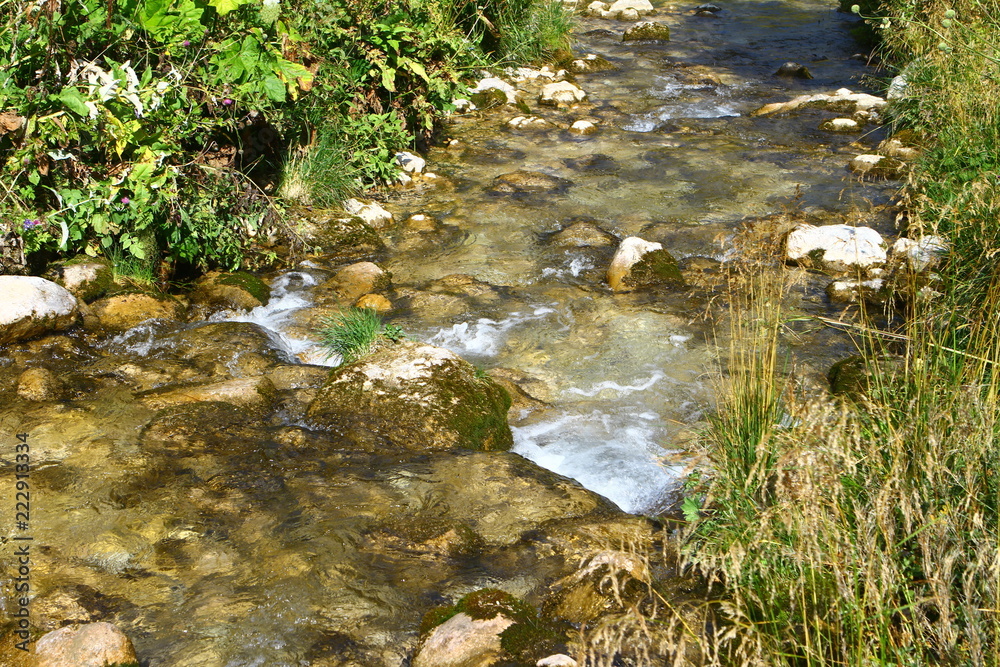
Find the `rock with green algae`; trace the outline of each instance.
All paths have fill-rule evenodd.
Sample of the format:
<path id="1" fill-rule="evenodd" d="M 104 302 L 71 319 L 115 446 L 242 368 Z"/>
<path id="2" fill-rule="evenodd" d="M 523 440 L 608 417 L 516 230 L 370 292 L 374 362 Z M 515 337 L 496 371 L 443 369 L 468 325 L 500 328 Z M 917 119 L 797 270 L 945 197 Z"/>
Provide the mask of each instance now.
<path id="1" fill-rule="evenodd" d="M 234 273 L 210 272 L 201 278 L 189 296 L 195 315 L 205 319 L 212 315 L 221 311 L 246 312 L 258 307 L 267 305 L 270 299 L 270 287 L 259 278 L 247 272 L 240 271 Z"/>
<path id="2" fill-rule="evenodd" d="M 78 255 L 66 261 L 53 263 L 46 272 L 46 277 L 67 289 L 79 299 L 85 302 L 89 302 L 102 296 L 111 288 L 114 280 L 114 272 L 111 262 L 103 258 L 84 255 Z"/>
<path id="3" fill-rule="evenodd" d="M 625 31 L 623 35 L 622 41 L 627 42 L 635 41 L 658 42 L 670 41 L 670 30 L 668 25 L 656 22 L 648 21 L 637 23 Z"/>
<path id="4" fill-rule="evenodd" d="M 488 667 L 505 658 L 529 664 L 553 653 L 566 639 L 562 632 L 565 628 L 539 617 L 537 611 L 528 603 L 502 590 L 487 588 L 469 593 L 451 607 L 433 610 L 427 614 L 421 628 L 427 634 L 413 661 L 414 667 Z"/>
<path id="5" fill-rule="evenodd" d="M 512 401 L 501 386 L 450 351 L 427 344 L 405 341 L 380 350 L 354 363 L 335 369 L 307 411 L 307 420 L 316 427 L 343 434 L 358 444 L 366 443 L 422 450 L 461 447 L 485 451 L 506 450 L 512 446 L 512 435 L 505 417 Z"/>
<path id="6" fill-rule="evenodd" d="M 629 237 L 622 241 L 612 260 L 607 273 L 607 279 L 610 286 L 615 292 L 625 292 L 662 285 L 675 286 L 684 286 L 684 280 L 677 263 L 673 256 L 658 243 L 649 242 L 637 237 Z"/>

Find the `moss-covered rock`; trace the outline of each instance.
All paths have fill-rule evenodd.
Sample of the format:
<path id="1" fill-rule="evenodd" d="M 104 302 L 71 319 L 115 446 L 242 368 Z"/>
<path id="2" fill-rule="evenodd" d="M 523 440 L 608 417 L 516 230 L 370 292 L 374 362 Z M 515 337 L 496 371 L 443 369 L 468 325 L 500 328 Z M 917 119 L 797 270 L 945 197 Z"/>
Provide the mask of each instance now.
<path id="1" fill-rule="evenodd" d="M 521 664 L 533 664 L 538 660 L 559 650 L 565 642 L 565 627 L 540 618 L 537 611 L 527 602 L 499 589 L 488 588 L 475 591 L 463 597 L 453 606 L 432 610 L 425 617 L 420 628 L 426 638 L 414 661 L 414 665 L 467 665 L 477 664 L 488 665 L 499 659 L 505 658 Z M 463 654 L 460 662 L 443 662 L 457 657 L 459 645 Z"/>
<path id="2" fill-rule="evenodd" d="M 607 280 L 612 289 L 617 292 L 624 292 L 658 286 L 684 286 L 684 280 L 677 262 L 673 256 L 658 243 L 651 243 L 637 237 L 629 237 L 622 241 L 612 260 L 607 273 Z"/>
<path id="3" fill-rule="evenodd" d="M 210 272 L 200 279 L 189 297 L 195 312 L 194 316 L 204 318 L 221 311 L 247 312 L 257 307 L 267 305 L 270 298 L 270 287 L 259 278 L 247 272 L 241 271 L 233 273 Z"/>
<path id="4" fill-rule="evenodd" d="M 313 425 L 347 435 L 359 445 L 378 443 L 411 449 L 443 449 L 459 447 L 489 451 L 510 449 L 513 438 L 505 417 L 512 401 L 503 388 L 450 351 L 429 345 L 405 341 L 382 349 L 354 363 L 335 369 L 308 409 L 307 418 Z"/>
<path id="5" fill-rule="evenodd" d="M 79 299 L 86 302 L 92 301 L 104 295 L 112 286 L 114 279 L 113 265 L 107 259 L 83 255 L 79 255 L 69 260 L 51 264 L 45 275 L 49 279 L 66 288 Z"/>
<path id="6" fill-rule="evenodd" d="M 623 42 L 638 41 L 669 41 L 670 37 L 670 29 L 668 25 L 661 23 L 648 21 L 637 23 L 625 31 L 622 38 Z"/>

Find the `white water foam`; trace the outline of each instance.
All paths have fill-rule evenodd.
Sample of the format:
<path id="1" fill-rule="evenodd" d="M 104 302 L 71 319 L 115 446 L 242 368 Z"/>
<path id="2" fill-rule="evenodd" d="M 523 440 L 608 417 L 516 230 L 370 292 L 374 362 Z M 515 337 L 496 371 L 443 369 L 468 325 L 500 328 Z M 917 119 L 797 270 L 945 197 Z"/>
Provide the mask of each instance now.
<path id="1" fill-rule="evenodd" d="M 614 413 L 596 410 L 586 414 L 563 413 L 552 419 L 522 427 L 512 427 L 515 443 L 513 451 L 545 468 L 578 481 L 585 487 L 608 498 L 626 512 L 641 513 L 654 511 L 668 492 L 677 482 L 681 469 L 661 464 L 664 450 L 658 445 L 664 431 L 660 416 L 638 408 L 620 408 Z"/>
<path id="2" fill-rule="evenodd" d="M 523 323 L 542 319 L 556 312 L 552 307 L 542 306 L 534 309 L 530 314 L 512 313 L 507 318 L 500 320 L 481 318 L 474 322 L 462 322 L 436 332 L 427 342 L 449 349 L 459 355 L 470 355 L 478 357 L 493 357 L 497 355 L 510 332 Z"/>
<path id="3" fill-rule="evenodd" d="M 547 267 L 542 270 L 542 277 L 550 277 L 563 278 L 569 275 L 575 278 L 580 276 L 583 271 L 595 268 L 593 260 L 587 257 L 581 256 L 572 256 L 567 264 L 563 268 Z"/>
<path id="4" fill-rule="evenodd" d="M 653 131 L 668 120 L 702 118 L 719 118 L 740 116 L 739 105 L 728 98 L 728 90 L 701 84 L 683 84 L 662 78 L 663 85 L 650 91 L 653 96 L 670 102 L 652 112 L 632 118 L 629 122 L 622 126 L 622 130 L 643 133 Z M 689 99 L 693 94 L 700 95 L 697 99 Z"/>
<path id="5" fill-rule="evenodd" d="M 247 313 L 220 317 L 219 321 L 245 322 L 254 323 L 274 333 L 281 347 L 292 357 L 311 364 L 334 365 L 340 360 L 328 358 L 313 339 L 291 334 L 289 329 L 290 319 L 295 312 L 311 305 L 310 288 L 317 284 L 317 280 L 311 275 L 305 272 L 293 271 L 280 276 L 271 283 L 271 297 L 267 305 L 257 307 Z"/>
<path id="6" fill-rule="evenodd" d="M 662 371 L 655 371 L 650 377 L 635 384 L 629 385 L 623 385 L 611 380 L 601 382 L 594 385 L 589 389 L 585 390 L 573 387 L 566 390 L 571 393 L 586 397 L 595 397 L 599 395 L 606 395 L 611 392 L 618 396 L 627 395 L 636 392 L 644 391 L 650 388 L 666 376 Z"/>

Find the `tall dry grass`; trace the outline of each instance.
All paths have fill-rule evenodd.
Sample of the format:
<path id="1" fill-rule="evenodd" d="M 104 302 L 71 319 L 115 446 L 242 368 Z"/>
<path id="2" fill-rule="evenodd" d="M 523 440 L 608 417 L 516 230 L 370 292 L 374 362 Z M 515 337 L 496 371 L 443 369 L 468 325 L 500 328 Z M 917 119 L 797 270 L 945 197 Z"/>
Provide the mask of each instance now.
<path id="1" fill-rule="evenodd" d="M 885 49 L 907 67 L 908 95 L 895 105 L 896 123 L 924 138 L 926 152 L 911 174 L 904 193 L 911 235 L 942 234 L 953 248 L 932 282 L 934 292 L 915 292 L 928 281 L 914 281 L 908 304 L 901 374 L 882 367 L 878 335 L 860 340 L 870 374 L 880 379 L 858 400 L 800 400 L 781 372 L 781 299 L 770 297 L 783 278 L 774 271 L 759 273 L 748 300 L 734 302 L 733 352 L 720 407 L 705 440 L 708 465 L 702 512 L 681 537 L 686 566 L 720 585 L 722 625 L 715 635 L 717 665 L 1000 665 L 1000 403 L 1000 196 L 1000 59 L 1000 5 L 962 0 L 953 4 L 891 1 L 882 4 L 891 21 L 884 33 Z"/>

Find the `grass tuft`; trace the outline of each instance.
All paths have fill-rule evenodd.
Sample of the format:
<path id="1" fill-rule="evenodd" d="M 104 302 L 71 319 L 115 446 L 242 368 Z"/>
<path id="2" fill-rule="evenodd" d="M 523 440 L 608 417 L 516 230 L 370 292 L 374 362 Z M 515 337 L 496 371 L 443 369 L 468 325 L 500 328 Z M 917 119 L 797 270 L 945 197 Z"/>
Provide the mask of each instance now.
<path id="1" fill-rule="evenodd" d="M 327 352 L 327 359 L 339 355 L 341 364 L 353 362 L 373 352 L 381 346 L 390 342 L 397 342 L 405 337 L 399 326 L 384 324 L 382 318 L 375 310 L 366 308 L 353 308 L 323 319 L 319 334 L 322 346 Z"/>

